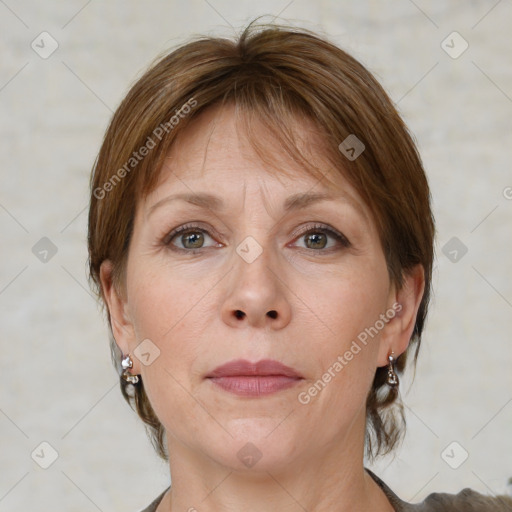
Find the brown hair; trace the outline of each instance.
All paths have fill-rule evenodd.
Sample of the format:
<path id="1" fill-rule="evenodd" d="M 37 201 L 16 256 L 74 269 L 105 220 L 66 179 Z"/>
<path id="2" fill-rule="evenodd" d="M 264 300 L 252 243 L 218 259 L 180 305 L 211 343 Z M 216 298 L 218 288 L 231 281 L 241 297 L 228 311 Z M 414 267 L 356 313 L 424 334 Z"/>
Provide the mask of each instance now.
<path id="1" fill-rule="evenodd" d="M 100 264 L 107 259 L 113 263 L 113 281 L 119 292 L 124 293 L 124 271 L 137 203 L 155 187 L 163 162 L 174 140 L 200 112 L 213 106 L 236 105 L 249 135 L 252 114 L 265 125 L 291 156 L 318 175 L 298 150 L 293 124 L 297 117 L 311 120 L 321 134 L 334 170 L 348 179 L 371 210 L 379 233 L 391 280 L 401 288 L 404 274 L 418 263 L 424 266 L 425 288 L 409 347 L 397 360 L 397 371 L 403 372 L 409 351 L 415 343 L 414 363 L 417 358 L 429 300 L 433 255 L 434 223 L 430 206 L 430 192 L 420 158 L 408 130 L 384 89 L 363 65 L 328 40 L 306 30 L 279 26 L 261 26 L 251 23 L 235 41 L 222 38 L 204 37 L 191 41 L 159 59 L 132 87 L 111 120 L 92 173 L 88 241 L 91 284 L 105 302 L 99 279 Z M 370 457 L 386 454 L 394 448 L 404 431 L 405 419 L 396 391 L 386 385 L 386 367 L 377 368 L 367 403 L 366 451 Z M 148 434 L 159 455 L 166 461 L 165 430 L 153 411 L 142 381 L 133 386 L 120 377 L 121 392 L 146 425 Z M 355 135 L 366 147 L 360 156 L 349 159 L 338 147 L 350 135 Z M 111 347 L 114 363 L 119 368 L 119 350 L 111 334 Z M 262 158 L 268 155 L 256 140 L 252 141 Z M 107 310 L 111 333 L 111 320 Z"/>

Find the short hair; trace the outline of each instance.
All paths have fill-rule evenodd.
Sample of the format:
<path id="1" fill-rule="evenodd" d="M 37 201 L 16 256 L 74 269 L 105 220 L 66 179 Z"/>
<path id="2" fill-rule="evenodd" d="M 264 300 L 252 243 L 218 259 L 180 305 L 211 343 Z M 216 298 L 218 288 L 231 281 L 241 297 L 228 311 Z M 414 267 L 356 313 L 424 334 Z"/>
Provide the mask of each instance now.
<path id="1" fill-rule="evenodd" d="M 124 293 L 125 267 L 137 202 L 146 197 L 155 187 L 164 162 L 174 141 L 199 114 L 207 109 L 234 105 L 249 137 L 260 157 L 269 160 L 268 150 L 250 134 L 251 119 L 255 118 L 278 140 L 285 151 L 320 180 L 326 176 L 309 162 L 298 147 L 294 127 L 301 118 L 312 122 L 326 143 L 321 153 L 328 158 L 334 171 L 349 181 L 369 208 L 377 228 L 391 282 L 401 289 L 405 274 L 418 264 L 423 265 L 425 286 L 408 349 L 396 359 L 396 370 L 403 372 L 409 354 L 415 344 L 414 365 L 417 359 L 429 302 L 433 259 L 434 224 L 428 182 L 414 141 L 392 101 L 379 83 L 361 63 L 324 37 L 305 29 L 275 25 L 263 25 L 252 22 L 233 40 L 220 37 L 199 37 L 177 48 L 157 60 L 134 84 L 115 112 L 108 127 L 91 175 L 91 190 L 88 226 L 89 269 L 91 285 L 105 305 L 105 299 L 99 278 L 101 262 L 108 259 L 113 263 L 113 284 L 120 293 Z M 401 439 L 405 429 L 405 416 L 396 388 L 386 386 L 387 368 L 379 367 L 376 372 L 366 403 L 366 454 L 372 458 L 390 453 Z M 166 460 L 165 432 L 148 399 L 142 379 L 134 387 L 120 376 L 120 385 L 123 396 L 144 422 L 148 436 L 160 457 Z M 119 350 L 113 337 L 111 319 L 107 309 L 113 362 L 119 370 Z M 359 156 L 341 151 L 351 139 L 365 149 Z"/>

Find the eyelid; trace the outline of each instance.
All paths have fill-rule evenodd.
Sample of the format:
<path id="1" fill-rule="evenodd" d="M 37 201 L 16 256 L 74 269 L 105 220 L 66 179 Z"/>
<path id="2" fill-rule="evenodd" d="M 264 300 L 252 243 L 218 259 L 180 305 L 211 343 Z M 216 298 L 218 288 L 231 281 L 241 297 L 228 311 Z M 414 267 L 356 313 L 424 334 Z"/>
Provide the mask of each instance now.
<path id="1" fill-rule="evenodd" d="M 188 231 L 192 232 L 194 231 L 200 231 L 205 233 L 213 239 L 213 235 L 211 232 L 211 228 L 208 228 L 200 222 L 192 222 L 179 226 L 172 230 L 164 236 L 161 242 L 168 246 L 173 244 L 171 244 L 172 239 L 178 236 L 178 235 L 186 233 Z M 183 249 L 179 247 L 174 246 L 175 249 L 184 251 L 189 252 L 196 250 L 200 250 L 205 248 L 193 249 Z"/>
<path id="2" fill-rule="evenodd" d="M 298 231 L 294 233 L 294 241 L 303 236 L 311 232 L 322 231 L 327 233 L 337 239 L 339 243 L 346 247 L 350 247 L 351 243 L 346 236 L 332 227 L 328 225 L 320 223 L 314 223 L 313 225 L 309 225 L 301 227 Z M 324 251 L 316 251 L 319 252 L 326 252 Z"/>

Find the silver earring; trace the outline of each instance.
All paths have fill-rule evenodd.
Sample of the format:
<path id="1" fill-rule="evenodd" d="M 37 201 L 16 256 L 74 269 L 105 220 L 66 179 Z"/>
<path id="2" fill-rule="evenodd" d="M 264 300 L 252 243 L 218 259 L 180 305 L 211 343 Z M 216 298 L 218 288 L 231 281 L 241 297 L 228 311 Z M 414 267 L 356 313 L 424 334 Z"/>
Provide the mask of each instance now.
<path id="1" fill-rule="evenodd" d="M 133 384 L 137 384 L 139 381 L 139 377 L 138 375 L 134 375 L 129 372 L 129 369 L 133 367 L 133 362 L 129 354 L 126 357 L 122 358 L 121 365 L 124 371 L 123 370 L 122 376 L 126 381 Z"/>
<path id="2" fill-rule="evenodd" d="M 392 353 L 388 356 L 388 368 L 387 379 L 386 381 L 389 386 L 392 387 L 398 386 L 399 382 L 399 380 L 394 368 L 395 359 L 393 356 L 394 352 L 390 352 Z"/>

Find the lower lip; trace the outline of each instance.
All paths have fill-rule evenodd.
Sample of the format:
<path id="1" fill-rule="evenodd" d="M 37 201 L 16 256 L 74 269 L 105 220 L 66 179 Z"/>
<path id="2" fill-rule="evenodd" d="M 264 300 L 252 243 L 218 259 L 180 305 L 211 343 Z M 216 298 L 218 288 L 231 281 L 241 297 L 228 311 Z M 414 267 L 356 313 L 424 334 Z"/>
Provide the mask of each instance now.
<path id="1" fill-rule="evenodd" d="M 233 393 L 240 396 L 245 396 L 256 397 L 269 395 L 289 388 L 295 385 L 302 379 L 283 376 L 229 376 L 225 377 L 213 377 L 209 378 L 214 384 L 229 392 Z"/>

